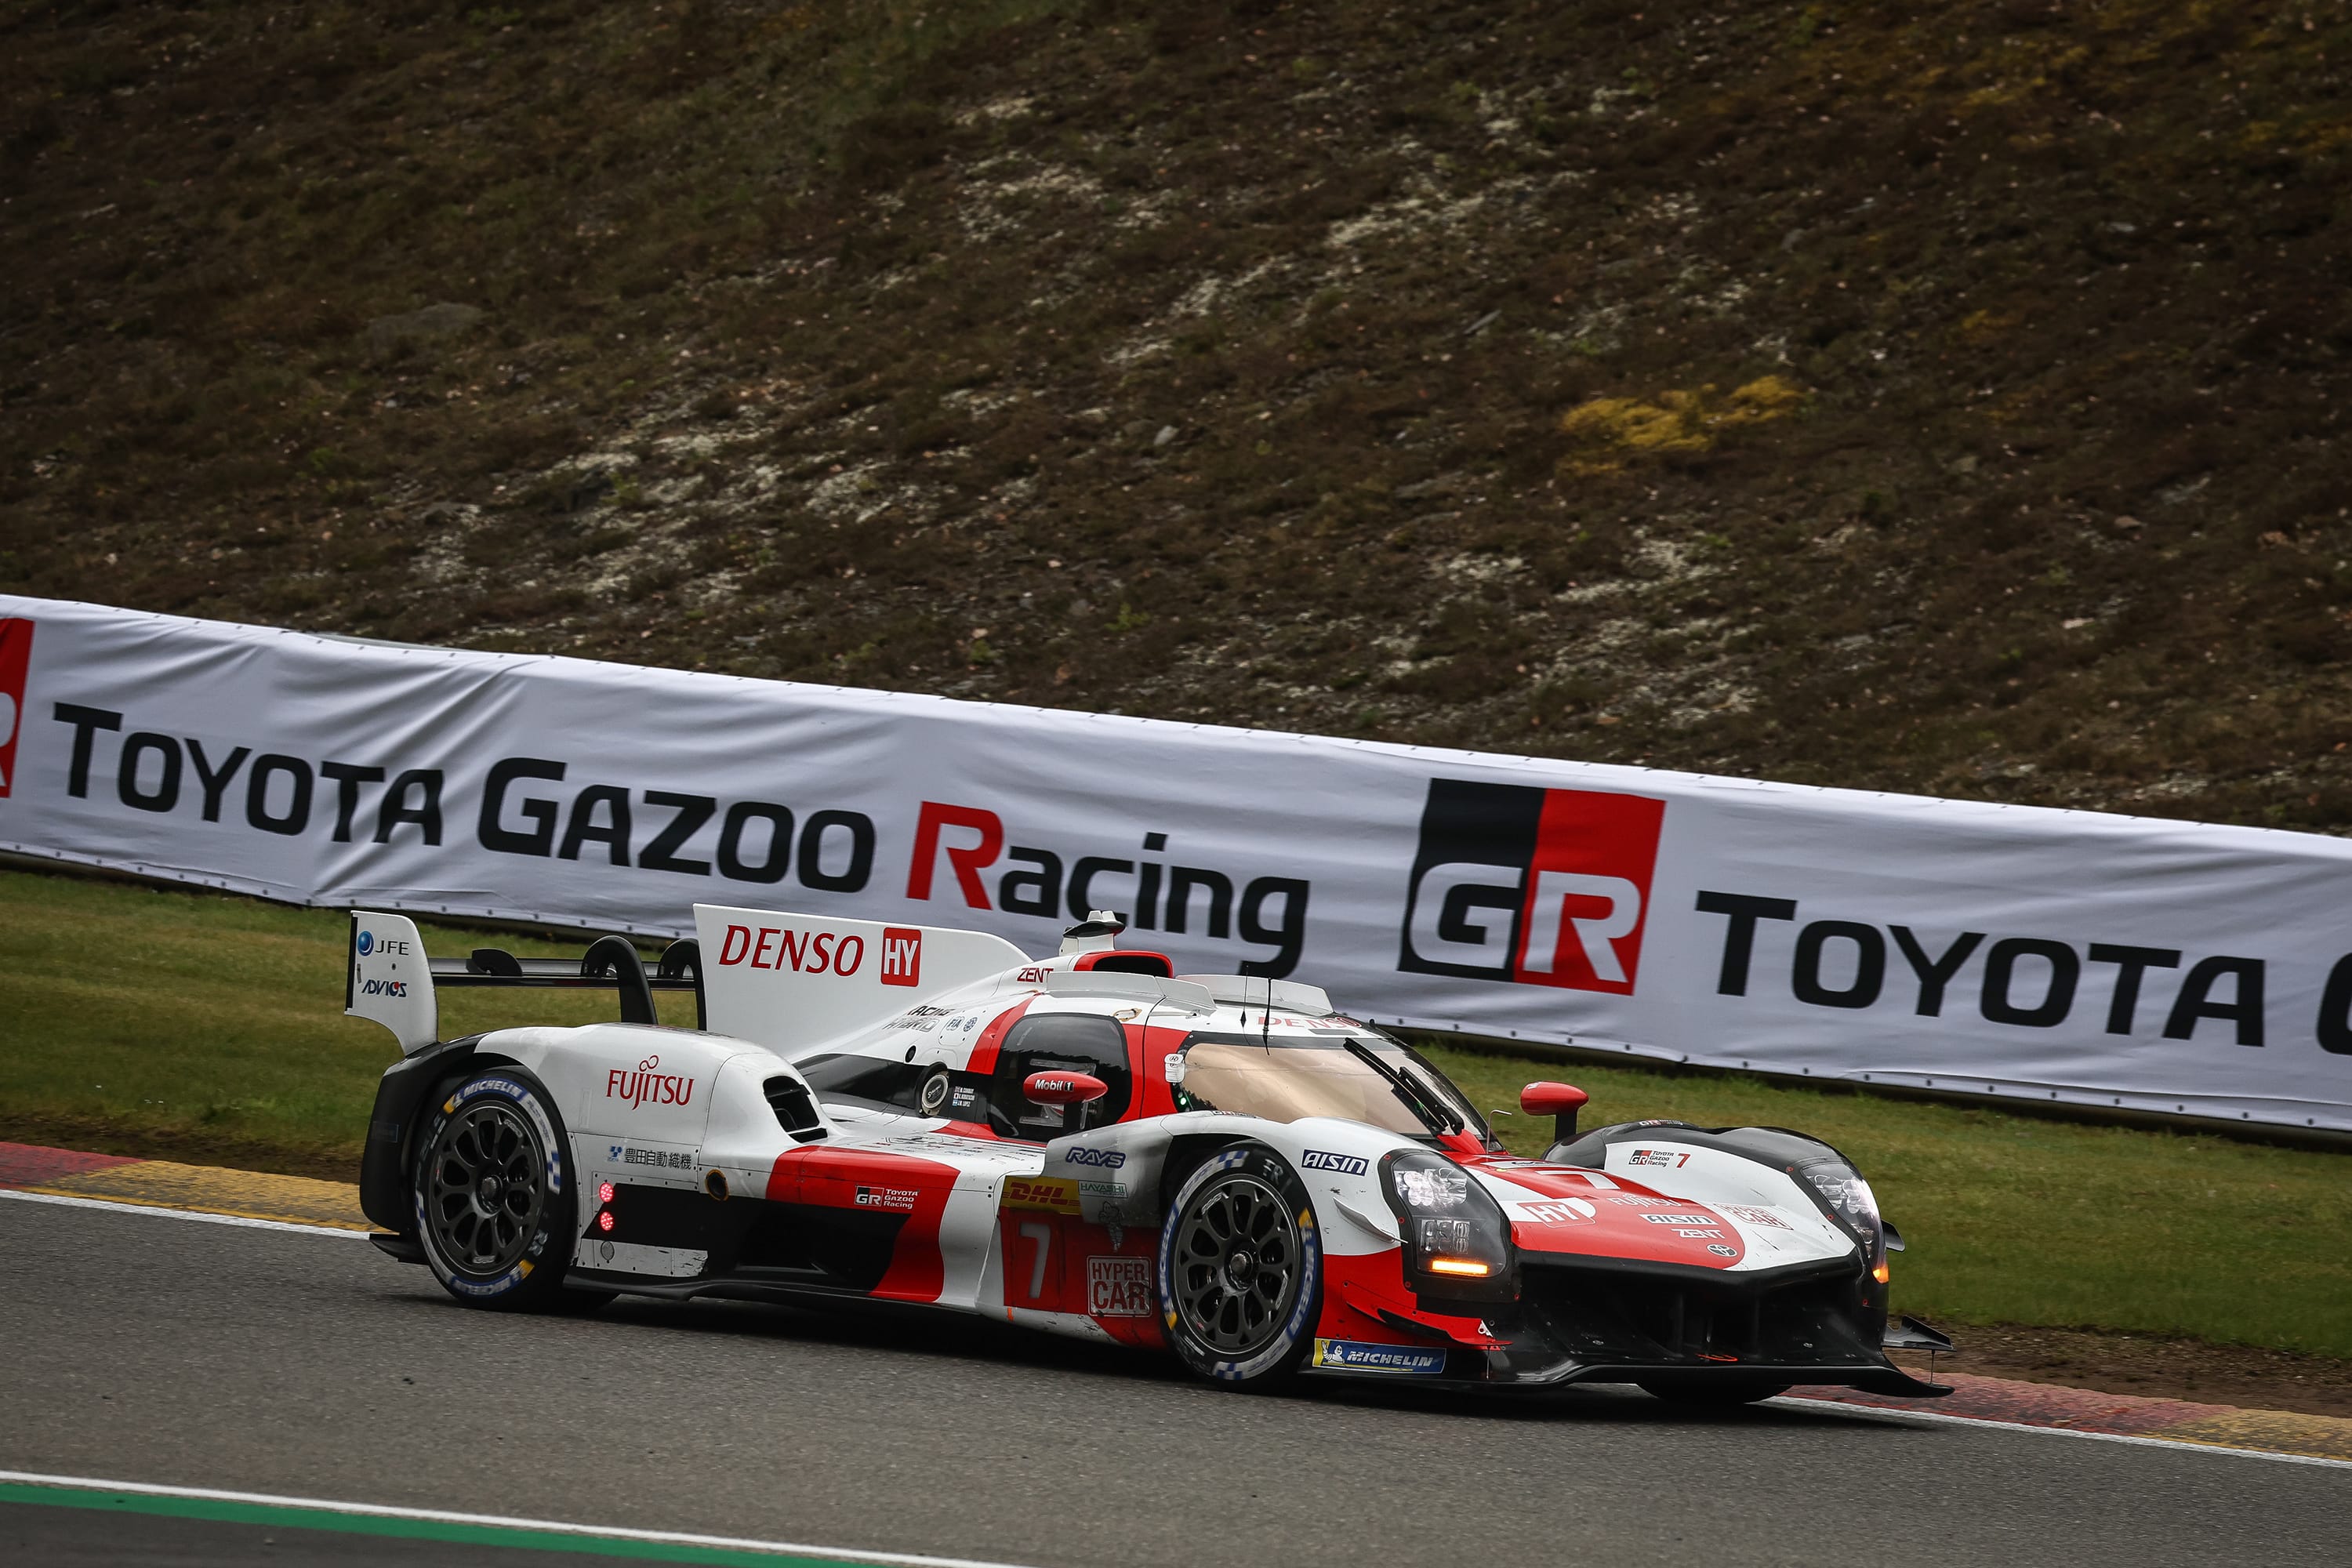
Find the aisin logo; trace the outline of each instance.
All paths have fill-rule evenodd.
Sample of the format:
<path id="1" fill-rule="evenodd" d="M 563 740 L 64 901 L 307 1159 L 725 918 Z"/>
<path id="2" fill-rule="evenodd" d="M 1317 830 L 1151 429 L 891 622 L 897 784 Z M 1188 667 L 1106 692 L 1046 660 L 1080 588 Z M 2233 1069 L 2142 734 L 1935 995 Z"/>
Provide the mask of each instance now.
<path id="1" fill-rule="evenodd" d="M 1626 994 L 1634 991 L 1643 924 L 1665 805 L 1663 799 L 1604 792 L 1542 788 L 1439 779 L 1429 784 L 1402 936 L 1400 970 Z"/>

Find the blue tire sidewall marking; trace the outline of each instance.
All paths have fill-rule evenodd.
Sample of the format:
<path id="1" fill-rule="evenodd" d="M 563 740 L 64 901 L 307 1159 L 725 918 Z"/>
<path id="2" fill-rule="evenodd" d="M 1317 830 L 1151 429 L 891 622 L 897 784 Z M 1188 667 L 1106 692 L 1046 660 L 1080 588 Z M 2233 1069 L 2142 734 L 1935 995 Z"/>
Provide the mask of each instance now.
<path id="1" fill-rule="evenodd" d="M 506 1070 L 492 1070 L 462 1083 L 439 1107 L 418 1157 L 427 1158 L 447 1120 L 469 1102 L 487 1097 L 505 1100 L 522 1111 L 539 1134 L 544 1152 L 547 1195 L 551 1205 L 563 1194 L 562 1147 L 542 1100 L 530 1085 Z M 456 1273 L 432 1241 L 421 1181 L 411 1178 L 412 1208 L 417 1224 L 417 1236 L 435 1275 L 451 1291 L 475 1299 L 493 1299 L 517 1289 L 540 1267 L 556 1237 L 550 1215 L 543 1215 L 541 1227 L 515 1265 L 488 1281 Z"/>
<path id="2" fill-rule="evenodd" d="M 1320 1247 L 1311 1201 L 1302 1201 L 1299 1214 L 1301 1247 L 1301 1287 L 1290 1317 L 1274 1342 L 1244 1363 L 1200 1356 L 1197 1363 L 1209 1376 L 1228 1381 L 1244 1381 L 1274 1367 L 1297 1348 L 1312 1326 L 1308 1320 L 1319 1293 Z M 1217 1174 L 1244 1167 L 1260 1153 L 1279 1168 L 1279 1158 L 1267 1150 L 1254 1146 L 1224 1150 L 1199 1166 L 1181 1186 L 1171 1204 L 1160 1237 L 1158 1276 L 1163 1330 L 1172 1351 L 1191 1342 L 1182 1332 L 1174 1303 L 1172 1258 L 1177 1222 L 1198 1190 Z"/>

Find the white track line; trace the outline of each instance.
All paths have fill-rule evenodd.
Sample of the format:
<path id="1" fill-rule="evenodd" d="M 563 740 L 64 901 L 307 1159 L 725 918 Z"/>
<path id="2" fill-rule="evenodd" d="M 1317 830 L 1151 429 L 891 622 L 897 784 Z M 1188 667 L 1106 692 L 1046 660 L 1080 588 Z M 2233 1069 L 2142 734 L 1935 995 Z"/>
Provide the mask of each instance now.
<path id="1" fill-rule="evenodd" d="M 296 1223 L 136 1203 L 112 1201 L 5 1188 L 0 1188 L 0 1198 L 164 1217 L 243 1227 L 358 1238 L 364 1238 L 370 1232 L 336 1226 Z"/>
<path id="2" fill-rule="evenodd" d="M 1918 1420 L 1966 1427 L 2044 1434 L 2210 1455 L 2229 1455 L 2301 1465 L 2352 1469 L 2352 1461 L 2341 1459 L 2243 1447 L 2217 1443 L 2081 1430 L 2063 1426 L 2027 1424 L 1924 1410 L 1896 1409 L 1831 1400 L 1785 1397 L 1772 1399 L 1769 1404 L 1851 1414 L 1858 1411 L 1906 1420 Z"/>
<path id="3" fill-rule="evenodd" d="M 0 1481 L 307 1510 L 352 1516 L 376 1517 L 667 1544 L 708 1547 L 919 1568 L 1023 1568 L 1019 1565 L 991 1561 L 894 1552 L 756 1539 L 636 1529 L 442 1510 L 8 1470 L 0 1470 Z"/>

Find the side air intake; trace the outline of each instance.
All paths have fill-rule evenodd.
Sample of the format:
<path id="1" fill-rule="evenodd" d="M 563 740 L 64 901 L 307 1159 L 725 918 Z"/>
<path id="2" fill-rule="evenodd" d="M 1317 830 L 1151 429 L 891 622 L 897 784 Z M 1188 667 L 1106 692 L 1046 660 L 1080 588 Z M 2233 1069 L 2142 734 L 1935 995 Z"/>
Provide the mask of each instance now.
<path id="1" fill-rule="evenodd" d="M 763 1093 L 782 1130 L 797 1142 L 821 1141 L 828 1136 L 807 1087 L 799 1079 L 784 1076 L 769 1079 L 763 1085 Z"/>

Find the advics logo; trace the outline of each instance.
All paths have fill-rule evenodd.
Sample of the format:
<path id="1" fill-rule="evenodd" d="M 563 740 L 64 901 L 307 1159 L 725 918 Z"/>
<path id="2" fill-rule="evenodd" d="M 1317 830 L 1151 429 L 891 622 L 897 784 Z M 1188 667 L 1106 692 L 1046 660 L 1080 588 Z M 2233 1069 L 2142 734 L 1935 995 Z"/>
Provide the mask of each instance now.
<path id="1" fill-rule="evenodd" d="M 16 753 L 24 707 L 30 648 L 35 625 L 29 618 L 0 619 L 0 799 L 9 796 L 16 774 Z"/>
<path id="2" fill-rule="evenodd" d="M 1630 994 L 1635 988 L 1642 936 L 1664 809 L 1662 799 L 1621 794 L 1441 780 L 1430 784 L 1407 902 L 1399 970 Z"/>

